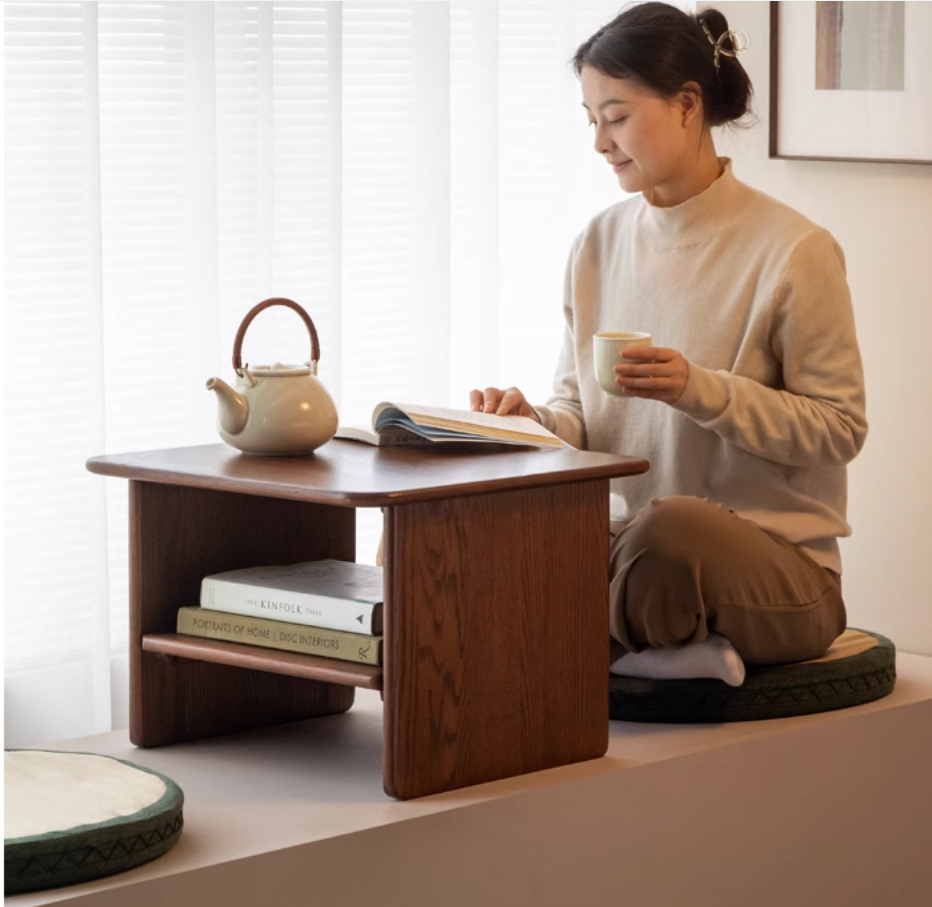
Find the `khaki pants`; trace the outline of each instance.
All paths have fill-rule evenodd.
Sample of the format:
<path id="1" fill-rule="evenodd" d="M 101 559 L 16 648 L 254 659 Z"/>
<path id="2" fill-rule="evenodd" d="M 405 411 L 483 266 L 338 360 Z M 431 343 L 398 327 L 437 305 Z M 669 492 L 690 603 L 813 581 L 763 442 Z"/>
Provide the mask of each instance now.
<path id="1" fill-rule="evenodd" d="M 720 505 L 697 497 L 673 496 L 653 499 L 627 523 L 613 523 L 610 547 L 610 628 L 612 661 L 629 651 L 640 651 L 647 647 L 667 647 L 703 641 L 711 630 L 727 638 L 747 664 L 770 664 L 804 660 L 822 655 L 846 627 L 846 613 L 838 575 L 819 565 L 800 548 Z"/>

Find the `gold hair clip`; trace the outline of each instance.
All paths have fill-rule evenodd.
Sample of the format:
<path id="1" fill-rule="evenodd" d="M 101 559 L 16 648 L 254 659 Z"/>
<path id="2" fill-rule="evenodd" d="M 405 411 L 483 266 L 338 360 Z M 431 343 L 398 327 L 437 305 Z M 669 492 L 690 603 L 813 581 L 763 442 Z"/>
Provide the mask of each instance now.
<path id="1" fill-rule="evenodd" d="M 709 41 L 714 46 L 714 64 L 717 71 L 720 65 L 720 55 L 736 58 L 750 47 L 750 36 L 743 30 L 730 29 L 725 32 L 716 40 L 713 36 L 708 26 L 704 20 L 700 20 L 700 24 Z M 733 50 L 724 47 L 723 42 L 730 38 Z M 739 39 L 743 35 L 743 42 Z"/>

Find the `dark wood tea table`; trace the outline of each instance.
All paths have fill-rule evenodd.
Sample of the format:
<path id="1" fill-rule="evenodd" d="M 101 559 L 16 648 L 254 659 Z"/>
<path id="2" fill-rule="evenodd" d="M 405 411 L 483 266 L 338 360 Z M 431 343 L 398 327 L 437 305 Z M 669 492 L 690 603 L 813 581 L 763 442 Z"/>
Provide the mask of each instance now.
<path id="1" fill-rule="evenodd" d="M 356 686 L 381 690 L 384 710 L 383 785 L 389 796 L 407 799 L 603 756 L 608 746 L 608 623 L 609 479 L 646 472 L 644 459 L 584 451 L 447 445 L 385 449 L 335 439 L 307 457 L 276 458 L 242 454 L 223 444 L 94 457 L 86 465 L 91 472 L 130 480 L 130 740 L 139 747 L 153 747 L 344 711 L 352 706 Z M 197 603 L 203 576 L 242 567 L 329 558 L 355 561 L 355 508 L 380 507 L 384 515 L 384 662 L 381 668 L 175 634 L 177 608 Z"/>

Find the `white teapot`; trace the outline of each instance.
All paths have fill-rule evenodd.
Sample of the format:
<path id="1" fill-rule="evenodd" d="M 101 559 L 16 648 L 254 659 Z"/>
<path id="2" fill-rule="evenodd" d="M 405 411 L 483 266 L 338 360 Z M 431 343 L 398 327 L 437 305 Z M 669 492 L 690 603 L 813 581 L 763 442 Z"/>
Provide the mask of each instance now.
<path id="1" fill-rule="evenodd" d="M 333 399 L 323 384 L 316 376 L 320 353 L 317 331 L 308 313 L 294 301 L 284 298 L 270 298 L 258 304 L 247 313 L 236 334 L 233 352 L 233 366 L 237 376 L 235 390 L 218 377 L 206 381 L 206 387 L 218 394 L 220 436 L 228 444 L 246 453 L 270 455 L 298 455 L 310 453 L 332 439 L 337 429 L 338 415 Z M 258 313 L 273 305 L 287 306 L 299 314 L 307 327 L 311 338 L 311 358 L 303 367 L 279 363 L 269 366 L 243 366 L 241 358 L 242 343 L 248 326 Z"/>

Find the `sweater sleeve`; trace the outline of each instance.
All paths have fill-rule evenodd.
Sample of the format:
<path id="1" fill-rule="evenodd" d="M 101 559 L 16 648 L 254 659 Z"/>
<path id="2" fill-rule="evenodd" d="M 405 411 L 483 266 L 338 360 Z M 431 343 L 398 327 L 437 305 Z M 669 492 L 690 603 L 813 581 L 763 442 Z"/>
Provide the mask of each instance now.
<path id="1" fill-rule="evenodd" d="M 795 247 L 773 296 L 773 319 L 770 337 L 772 352 L 782 367 L 783 388 L 774 388 L 724 370 L 709 370 L 690 363 L 687 385 L 675 408 L 745 451 L 783 465 L 816 468 L 841 466 L 853 460 L 864 444 L 867 432 L 864 380 L 842 250 L 827 231 L 817 228 L 806 235 Z"/>
<path id="2" fill-rule="evenodd" d="M 553 381 L 553 393 L 544 405 L 534 405 L 543 426 L 574 447 L 581 450 L 586 449 L 586 432 L 579 387 L 575 349 L 573 301 L 574 269 L 578 240 L 572 248 L 566 268 L 564 286 L 564 313 L 565 325 L 562 345 Z"/>

